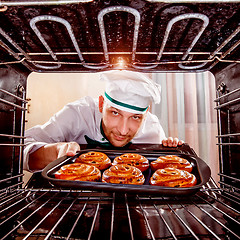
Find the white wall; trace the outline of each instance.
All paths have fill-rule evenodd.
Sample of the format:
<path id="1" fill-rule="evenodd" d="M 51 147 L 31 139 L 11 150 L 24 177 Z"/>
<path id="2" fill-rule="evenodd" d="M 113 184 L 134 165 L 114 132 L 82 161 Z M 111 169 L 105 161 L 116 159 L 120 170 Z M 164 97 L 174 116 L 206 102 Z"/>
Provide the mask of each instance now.
<path id="1" fill-rule="evenodd" d="M 27 98 L 30 99 L 28 106 L 28 111 L 26 115 L 26 129 L 36 125 L 45 123 L 51 116 L 59 110 L 66 104 L 70 102 L 74 101 L 84 96 L 91 95 L 89 96 L 97 97 L 103 93 L 105 84 L 104 82 L 99 80 L 99 73 L 35 73 L 31 73 L 28 78 L 27 85 Z"/>

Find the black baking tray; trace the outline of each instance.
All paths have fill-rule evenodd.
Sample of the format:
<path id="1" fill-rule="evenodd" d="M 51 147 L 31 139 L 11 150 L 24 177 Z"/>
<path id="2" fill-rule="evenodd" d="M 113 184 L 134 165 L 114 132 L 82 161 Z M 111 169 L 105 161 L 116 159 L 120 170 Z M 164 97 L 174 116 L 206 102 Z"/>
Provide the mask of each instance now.
<path id="1" fill-rule="evenodd" d="M 172 195 L 177 196 L 192 195 L 199 191 L 202 186 L 208 181 L 211 175 L 210 169 L 206 163 L 196 155 L 192 155 L 184 153 L 179 153 L 174 151 L 166 153 L 162 152 L 134 150 L 122 150 L 118 151 L 114 150 L 88 149 L 79 151 L 74 157 L 69 157 L 65 156 L 58 159 L 54 161 L 45 167 L 42 172 L 42 176 L 50 182 L 54 186 L 66 189 L 71 189 L 101 191 L 106 191 L 128 193 L 140 194 L 172 196 Z M 180 188 L 156 186 L 149 185 L 149 180 L 153 172 L 150 167 L 143 173 L 145 177 L 145 181 L 144 185 L 121 184 L 117 184 L 98 182 L 76 181 L 56 179 L 54 176 L 54 173 L 59 170 L 62 166 L 67 164 L 74 163 L 75 159 L 81 154 L 85 153 L 91 151 L 97 151 L 104 152 L 113 161 L 114 158 L 125 153 L 137 153 L 142 155 L 146 157 L 150 162 L 156 160 L 159 156 L 170 155 L 176 155 L 183 158 L 187 159 L 192 165 L 193 169 L 192 173 L 197 177 L 197 183 L 194 187 Z"/>

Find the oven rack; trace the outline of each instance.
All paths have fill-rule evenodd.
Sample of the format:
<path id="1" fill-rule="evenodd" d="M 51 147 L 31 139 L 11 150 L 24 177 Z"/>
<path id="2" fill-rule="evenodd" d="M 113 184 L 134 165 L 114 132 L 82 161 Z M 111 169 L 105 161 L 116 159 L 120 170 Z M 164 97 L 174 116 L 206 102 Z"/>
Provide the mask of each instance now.
<path id="1" fill-rule="evenodd" d="M 0 98 L 1 112 L 7 116 L 8 120 L 7 122 L 1 122 L 0 143 L 0 148 L 1 152 L 7 151 L 8 154 L 1 153 L 1 160 L 3 163 L 5 159 L 7 164 L 2 164 L 0 174 L 1 178 L 0 182 L 1 186 L 1 190 L 0 193 L 2 193 L 2 186 L 9 186 L 9 188 L 14 188 L 23 184 L 22 178 L 24 175 L 22 169 L 23 156 L 24 140 L 25 113 L 26 109 L 26 105 L 27 101 L 25 100 L 26 94 L 25 88 L 19 83 L 14 89 L 11 89 L 11 92 L 4 89 L 0 87 Z"/>
<path id="2" fill-rule="evenodd" d="M 33 188 L 28 186 L 22 189 L 17 189 L 2 196 L 0 202 L 0 229 L 1 239 L 29 239 L 99 239 L 134 239 L 181 239 L 182 235 L 186 239 L 240 239 L 240 234 L 239 227 L 240 223 L 239 200 L 233 201 L 222 193 L 212 179 L 198 194 L 184 198 L 179 197 L 171 198 L 160 196 L 147 196 L 111 193 L 96 192 L 75 190 L 67 190 L 52 188 Z M 7 227 L 12 225 L 13 228 Z M 84 232 L 80 230 L 84 228 Z"/>
<path id="3" fill-rule="evenodd" d="M 11 139 L 20 139 L 20 144 L 13 144 L 15 143 L 10 144 L 6 144 L 0 143 L 0 146 L 24 146 L 23 142 L 24 136 L 24 127 L 23 129 L 24 123 L 24 117 L 26 109 L 26 105 L 27 101 L 25 99 L 26 92 L 23 86 L 19 85 L 17 88 L 17 94 L 14 94 L 4 89 L 0 88 L 0 92 L 2 95 L 0 94 L 0 103 L 2 103 L 8 107 L 6 109 L 2 108 L 6 111 L 13 112 L 13 115 L 16 115 L 16 111 L 19 110 L 22 112 L 21 121 L 21 134 L 19 135 L 15 134 L 6 134 L 2 133 L 1 132 L 0 137 Z M 14 133 L 14 129 L 16 129 L 16 121 L 15 123 L 16 118 L 14 116 L 13 118 L 13 123 L 12 121 L 13 129 L 13 133 Z M 17 96 L 19 92 L 23 96 L 21 97 Z M 6 98 L 11 98 L 7 101 Z"/>
<path id="4" fill-rule="evenodd" d="M 216 94 L 217 98 L 215 100 L 217 113 L 218 119 L 218 135 L 216 136 L 218 139 L 219 153 L 220 167 L 220 171 L 219 173 L 220 179 L 219 183 L 223 189 L 228 189 L 235 192 L 240 193 L 239 184 L 240 180 L 239 178 L 239 174 L 236 168 L 229 168 L 225 162 L 233 162 L 235 158 L 234 152 L 238 152 L 240 144 L 239 139 L 240 133 L 230 126 L 237 124 L 234 122 L 237 121 L 235 115 L 239 110 L 238 106 L 240 101 L 240 88 L 235 88 L 234 90 L 228 89 L 228 86 L 223 82 L 222 82 L 217 88 Z"/>
<path id="5" fill-rule="evenodd" d="M 168 70 L 168 72 L 195 72 L 210 71 L 217 63 L 240 63 L 239 59 L 229 57 L 240 45 L 239 35 L 240 31 L 239 26 L 232 30 L 228 35 L 224 36 L 221 43 L 212 51 L 201 51 L 197 46 L 201 44 L 201 40 L 211 19 L 206 14 L 195 12 L 187 12 L 171 18 L 167 24 L 164 31 L 160 46 L 154 49 L 147 45 L 139 49 L 139 36 L 144 20 L 139 11 L 133 7 L 117 5 L 104 8 L 97 12 L 91 17 L 97 21 L 95 30 L 96 38 L 101 40 L 94 45 L 99 45 L 102 50 L 98 51 L 89 48 L 89 51 L 85 51 L 85 46 L 79 42 L 78 37 L 74 31 L 77 28 L 86 28 L 85 37 L 89 34 L 90 26 L 84 26 L 85 22 L 76 26 L 70 20 L 63 17 L 47 14 L 38 15 L 28 20 L 27 30 L 37 38 L 39 46 L 28 46 L 29 42 L 25 41 L 25 36 L 21 36 L 23 42 L 17 42 L 2 26 L 0 29 L 0 46 L 13 57 L 14 60 L 2 61 L 0 65 L 21 63 L 31 71 L 42 72 L 50 72 L 71 70 L 74 71 L 100 71 L 126 68 L 134 70 L 159 72 Z M 131 31 L 133 32 L 131 41 L 129 51 L 121 51 L 110 48 L 111 37 L 107 32 L 105 18 L 110 15 L 119 14 L 119 12 L 125 13 L 134 18 Z M 172 35 L 175 26 L 183 26 L 188 21 L 193 21 L 197 31 L 190 37 L 191 41 L 185 46 L 186 50 L 182 51 L 168 51 L 167 44 Z M 51 32 L 51 26 L 48 24 L 57 24 L 61 25 L 61 37 L 58 36 L 59 42 L 66 34 L 69 38 L 68 48 L 75 50 L 73 51 L 67 51 L 63 49 L 57 49 L 54 43 L 49 43 L 48 39 L 55 38 L 53 31 L 51 36 L 47 36 L 42 32 L 42 28 Z M 42 5 L 35 1 L 22 1 L 20 2 L 2 1 L 0 6 L 7 8 L 1 11 L 4 12 L 14 7 L 22 7 L 20 6 L 32 7 Z M 44 1 L 45 5 L 50 7 L 59 4 L 59 6 L 66 4 L 91 4 L 91 1 Z M 159 3 L 163 4 L 164 1 L 148 1 L 151 3 Z M 176 1 L 165 1 L 173 4 Z M 27 46 L 32 52 L 22 46 Z M 45 52 L 39 51 L 39 49 L 45 49 Z M 44 25 L 40 30 L 39 24 Z M 186 30 L 190 26 L 185 26 Z"/>

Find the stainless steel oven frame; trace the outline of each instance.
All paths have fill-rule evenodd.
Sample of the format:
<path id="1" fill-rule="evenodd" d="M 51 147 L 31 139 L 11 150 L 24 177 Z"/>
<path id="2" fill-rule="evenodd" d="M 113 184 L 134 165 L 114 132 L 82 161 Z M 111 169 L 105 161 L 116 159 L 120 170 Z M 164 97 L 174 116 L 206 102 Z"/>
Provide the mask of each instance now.
<path id="1" fill-rule="evenodd" d="M 59 1 L 51 0 L 41 1 L 0 1 L 0 122 L 0 150 L 1 154 L 0 183 L 0 239 L 183 239 L 240 239 L 240 210 L 239 167 L 240 123 L 239 119 L 240 105 L 240 87 L 239 83 L 240 71 L 239 59 L 240 31 L 240 2 L 231 0 L 221 2 L 208 0 L 200 1 L 140 1 L 104 1 L 71 0 Z M 24 174 L 22 165 L 23 157 L 25 123 L 27 78 L 30 72 L 96 72 L 122 68 L 118 60 L 128 59 L 124 67 L 132 71 L 152 72 L 195 72 L 210 71 L 214 74 L 216 82 L 216 92 L 215 107 L 218 118 L 218 131 L 219 167 L 220 182 L 216 183 L 212 178 L 195 194 L 190 196 L 175 196 L 136 194 L 126 193 L 57 188 L 41 177 L 41 173 L 35 173 L 26 184 L 23 180 Z M 124 51 L 119 51 L 118 45 L 114 46 L 108 38 L 111 25 L 123 20 L 123 16 L 127 18 L 129 26 L 125 26 L 129 33 Z M 187 29 L 190 37 L 185 41 L 181 38 L 177 49 L 174 49 L 174 39 L 170 32 L 180 33 L 182 25 Z M 62 44 L 66 38 L 69 45 L 60 44 L 64 49 L 55 48 L 52 44 L 56 36 Z M 76 16 L 84 22 L 82 29 L 72 23 Z M 96 39 L 92 38 L 91 31 L 98 32 Z M 151 41 L 142 41 L 144 35 L 150 37 Z M 160 19 L 164 20 L 157 29 L 155 25 Z M 53 38 L 44 39 L 48 33 L 53 33 Z M 196 154 L 192 148 L 187 154 Z M 92 16 L 91 21 L 87 21 L 87 16 Z M 143 28 L 149 30 L 148 36 Z M 119 41 L 123 45 L 122 35 Z M 92 26 L 99 27 L 92 31 Z M 160 30 L 162 37 L 158 39 Z M 117 39 L 117 35 L 113 35 L 113 39 Z M 153 11 L 157 15 L 150 15 Z M 220 18 L 212 18 L 213 15 Z"/>

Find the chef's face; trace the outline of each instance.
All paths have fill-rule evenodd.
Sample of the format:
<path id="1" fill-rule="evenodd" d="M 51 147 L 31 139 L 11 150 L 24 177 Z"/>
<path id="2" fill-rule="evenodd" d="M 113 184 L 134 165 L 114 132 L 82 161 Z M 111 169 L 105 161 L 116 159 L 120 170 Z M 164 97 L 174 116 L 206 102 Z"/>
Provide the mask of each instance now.
<path id="1" fill-rule="evenodd" d="M 137 133 L 144 119 L 146 114 L 134 114 L 129 112 L 123 111 L 113 107 L 108 104 L 102 99 L 102 103 L 100 100 L 99 103 L 99 109 L 102 114 L 103 114 L 102 125 L 103 130 L 107 138 L 112 145 L 116 147 L 122 147 L 129 143 Z"/>

